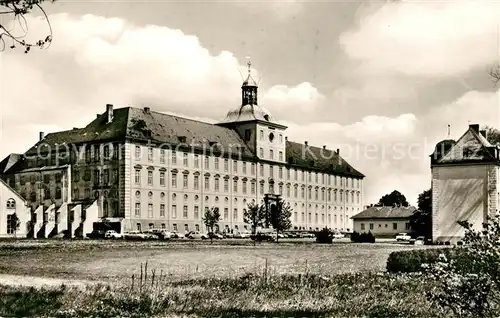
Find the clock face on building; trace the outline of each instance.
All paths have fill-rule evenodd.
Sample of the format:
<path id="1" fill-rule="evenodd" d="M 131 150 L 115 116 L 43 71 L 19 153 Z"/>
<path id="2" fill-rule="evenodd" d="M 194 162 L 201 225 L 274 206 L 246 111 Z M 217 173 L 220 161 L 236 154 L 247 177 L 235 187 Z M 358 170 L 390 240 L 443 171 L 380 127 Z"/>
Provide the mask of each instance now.
<path id="1" fill-rule="evenodd" d="M 270 142 L 272 142 L 274 139 L 274 135 L 275 134 L 271 133 L 270 132 L 269 137 Z"/>

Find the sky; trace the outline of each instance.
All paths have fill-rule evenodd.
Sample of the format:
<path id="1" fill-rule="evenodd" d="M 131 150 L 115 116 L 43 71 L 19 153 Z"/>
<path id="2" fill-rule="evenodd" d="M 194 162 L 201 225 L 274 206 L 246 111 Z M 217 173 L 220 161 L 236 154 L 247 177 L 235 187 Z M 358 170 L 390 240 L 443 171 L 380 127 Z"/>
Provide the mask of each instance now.
<path id="1" fill-rule="evenodd" d="M 469 123 L 500 128 L 499 88 L 487 74 L 500 62 L 499 29 L 500 3 L 492 1 L 278 1 L 60 1 L 44 4 L 53 32 L 53 43 L 49 48 L 24 54 L 21 49 L 0 52 L 0 156 L 4 158 L 10 153 L 22 153 L 38 140 L 39 130 L 47 133 L 84 126 L 105 110 L 107 102 L 117 107 L 149 107 L 153 110 L 214 122 L 222 121 L 229 110 L 240 105 L 241 74 L 246 71 L 247 56 L 251 58 L 253 74 L 260 79 L 259 103 L 270 111 L 274 118 L 288 126 L 286 134 L 290 140 L 340 150 L 341 156 L 365 175 L 364 204 L 376 203 L 382 195 L 398 190 L 405 195 L 411 204 L 416 204 L 418 194 L 431 187 L 430 156 L 436 143 L 447 138 L 457 139 L 467 130 Z M 39 11 L 27 16 L 28 40 L 44 38 L 48 33 L 47 23 Z M 13 25 L 13 31 L 22 32 L 18 25 Z M 1 23 L 11 23 L 4 16 Z"/>

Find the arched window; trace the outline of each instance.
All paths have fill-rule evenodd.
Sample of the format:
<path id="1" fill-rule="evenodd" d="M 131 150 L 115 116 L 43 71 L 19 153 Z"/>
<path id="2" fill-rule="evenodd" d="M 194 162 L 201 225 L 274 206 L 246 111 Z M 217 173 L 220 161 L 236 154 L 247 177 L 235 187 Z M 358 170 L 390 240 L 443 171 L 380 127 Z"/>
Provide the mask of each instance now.
<path id="1" fill-rule="evenodd" d="M 44 198 L 45 200 L 49 200 L 51 198 L 50 189 L 49 187 L 45 187 L 44 192 Z"/>
<path id="2" fill-rule="evenodd" d="M 7 209 L 15 209 L 16 205 L 16 203 L 14 199 L 10 198 L 9 200 L 8 198 L 6 205 Z"/>

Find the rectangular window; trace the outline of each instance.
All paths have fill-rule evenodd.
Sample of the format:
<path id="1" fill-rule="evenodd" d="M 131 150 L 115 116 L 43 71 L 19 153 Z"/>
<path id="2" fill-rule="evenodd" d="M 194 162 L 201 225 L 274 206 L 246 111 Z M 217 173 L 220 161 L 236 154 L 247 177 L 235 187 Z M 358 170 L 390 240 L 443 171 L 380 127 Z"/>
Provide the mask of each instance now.
<path id="1" fill-rule="evenodd" d="M 248 182 L 244 181 L 242 183 L 242 190 L 243 194 L 246 194 L 247 192 L 247 183 Z"/>
<path id="2" fill-rule="evenodd" d="M 229 219 L 228 214 L 228 209 L 226 206 L 224 209 L 224 220 L 228 220 Z"/>
<path id="3" fill-rule="evenodd" d="M 270 153 L 270 159 L 273 160 L 274 160 L 274 152 L 271 148 Z"/>
<path id="4" fill-rule="evenodd" d="M 194 189 L 197 190 L 199 189 L 199 176 L 195 175 L 194 178 Z"/>
<path id="5" fill-rule="evenodd" d="M 210 169 L 209 162 L 209 157 L 207 156 L 205 156 L 204 163 L 205 169 L 209 170 Z"/>
<path id="6" fill-rule="evenodd" d="M 251 175 L 255 175 L 256 173 L 256 165 L 257 164 L 253 163 L 251 165 Z"/>
<path id="7" fill-rule="evenodd" d="M 141 150 L 140 146 L 136 146 L 135 149 L 135 158 L 136 160 L 140 160 L 141 154 Z"/>
<path id="8" fill-rule="evenodd" d="M 141 170 L 137 169 L 135 171 L 135 184 L 141 184 Z"/>
<path id="9" fill-rule="evenodd" d="M 410 223 L 405 223 L 405 230 L 410 230 Z"/>
<path id="10" fill-rule="evenodd" d="M 242 173 L 245 174 L 247 173 L 247 166 L 246 162 L 243 162 L 242 165 Z"/>
<path id="11" fill-rule="evenodd" d="M 161 164 L 165 164 L 165 151 L 166 150 L 162 149 L 160 151 L 160 162 Z"/>
<path id="12" fill-rule="evenodd" d="M 153 162 L 153 148 L 149 147 L 151 148 L 148 148 L 148 160 L 149 162 Z"/>
<path id="13" fill-rule="evenodd" d="M 173 188 L 177 188 L 177 174 L 172 174 L 172 186 Z"/>
<path id="14" fill-rule="evenodd" d="M 183 164 L 186 168 L 188 165 L 188 153 L 183 153 Z"/>
<path id="15" fill-rule="evenodd" d="M 283 186 L 281 185 L 279 185 L 279 194 L 282 195 L 283 195 Z"/>
<path id="16" fill-rule="evenodd" d="M 262 183 L 260 183 L 260 194 L 263 195 L 264 193 L 264 184 Z"/>
<path id="17" fill-rule="evenodd" d="M 365 224 L 363 223 L 361 223 L 361 230 L 365 230 Z"/>
<path id="18" fill-rule="evenodd" d="M 224 192 L 228 192 L 229 191 L 228 186 L 229 188 L 228 184 L 228 180 L 226 178 L 224 181 Z"/>
<path id="19" fill-rule="evenodd" d="M 135 203 L 135 216 L 140 216 L 140 203 Z"/>
<path id="20" fill-rule="evenodd" d="M 237 174 L 238 172 L 238 163 L 235 159 L 233 162 L 233 174 Z"/>
<path id="21" fill-rule="evenodd" d="M 278 157 L 279 161 L 283 161 L 283 152 L 281 151 L 279 151 L 279 159 Z"/>
<path id="22" fill-rule="evenodd" d="M 160 204 L 160 217 L 165 217 L 165 204 Z"/>
<path id="23" fill-rule="evenodd" d="M 234 208 L 233 213 L 233 221 L 237 221 L 238 217 L 238 209 L 236 208 Z"/>
<path id="24" fill-rule="evenodd" d="M 298 176 L 298 172 L 297 169 L 294 169 L 294 180 L 297 180 Z"/>
<path id="25" fill-rule="evenodd" d="M 264 131 L 262 130 L 260 130 L 260 140 L 263 140 L 264 138 Z"/>
<path id="26" fill-rule="evenodd" d="M 233 183 L 233 189 L 234 193 L 237 193 L 238 189 L 238 184 L 237 180 L 234 180 Z"/>
<path id="27" fill-rule="evenodd" d="M 369 224 L 370 230 L 373 230 L 374 228 L 374 224 L 372 223 Z"/>
<path id="28" fill-rule="evenodd" d="M 160 186 L 165 186 L 165 172 L 160 172 Z"/>
<path id="29" fill-rule="evenodd" d="M 290 180 L 291 174 L 290 168 L 289 170 L 287 167 L 286 171 L 287 169 L 286 173 L 287 171 L 287 180 Z"/>
<path id="30" fill-rule="evenodd" d="M 397 223 L 393 223 L 393 230 L 397 230 Z"/>
<path id="31" fill-rule="evenodd" d="M 176 165 L 177 163 L 177 155 L 175 151 L 172 151 L 171 158 L 172 165 Z"/>
<path id="32" fill-rule="evenodd" d="M 109 181 L 109 171 L 108 169 L 104 169 L 102 172 L 102 176 L 103 182 L 105 185 L 108 185 Z"/>
<path id="33" fill-rule="evenodd" d="M 228 159 L 224 159 L 224 171 L 227 172 L 228 172 L 229 168 L 229 163 Z"/>
<path id="34" fill-rule="evenodd" d="M 187 174 L 183 174 L 183 187 L 184 189 L 188 188 L 188 176 Z"/>
<path id="35" fill-rule="evenodd" d="M 150 203 L 148 205 L 148 216 L 149 218 L 153 218 L 153 205 L 154 204 Z"/>
<path id="36" fill-rule="evenodd" d="M 269 176 L 272 178 L 274 178 L 274 171 L 273 167 L 274 168 L 273 166 L 269 166 Z"/>
<path id="37" fill-rule="evenodd" d="M 298 196 L 298 188 L 296 185 L 294 188 L 294 197 L 297 198 Z"/>
<path id="38" fill-rule="evenodd" d="M 214 162 L 215 170 L 219 170 L 219 158 L 214 158 Z"/>
<path id="39" fill-rule="evenodd" d="M 219 190 L 219 178 L 215 178 L 215 183 L 214 188 L 215 186 L 215 191 L 218 192 Z"/>
<path id="40" fill-rule="evenodd" d="M 172 205 L 172 210 L 171 212 L 172 218 L 177 218 L 177 210 L 176 205 Z"/>
<path id="41" fill-rule="evenodd" d="M 186 219 L 188 218 L 188 207 L 189 206 L 185 205 L 183 207 L 183 218 Z"/>
<path id="42" fill-rule="evenodd" d="M 262 164 L 259 165 L 260 171 L 260 176 L 263 177 L 264 175 L 264 165 Z"/>
<path id="43" fill-rule="evenodd" d="M 290 189 L 290 185 L 287 185 L 287 195 L 286 193 L 287 197 L 289 197 L 291 196 Z"/>
<path id="44" fill-rule="evenodd" d="M 210 186 L 209 188 L 209 177 L 205 177 L 204 180 L 204 186 L 205 190 L 209 190 Z"/>
<path id="45" fill-rule="evenodd" d="M 255 182 L 251 182 L 251 194 L 255 194 L 256 192 L 256 186 Z"/>
<path id="46" fill-rule="evenodd" d="M 194 166 L 195 168 L 199 168 L 199 155 L 195 155 L 194 158 Z"/>
<path id="47" fill-rule="evenodd" d="M 148 171 L 148 185 L 153 185 L 153 171 Z"/>
<path id="48" fill-rule="evenodd" d="M 264 158 L 264 150 L 265 149 L 261 148 L 259 150 L 259 156 L 260 158 Z"/>
<path id="49" fill-rule="evenodd" d="M 197 219 L 195 220 L 199 219 L 199 206 L 194 206 L 194 219 Z"/>
<path id="50" fill-rule="evenodd" d="M 283 167 L 279 167 L 279 172 L 278 170 L 279 176 L 278 176 L 281 180 L 283 177 Z"/>
<path id="51" fill-rule="evenodd" d="M 99 185 L 100 183 L 100 172 L 99 170 L 95 170 L 94 173 L 94 183 L 95 185 Z"/>

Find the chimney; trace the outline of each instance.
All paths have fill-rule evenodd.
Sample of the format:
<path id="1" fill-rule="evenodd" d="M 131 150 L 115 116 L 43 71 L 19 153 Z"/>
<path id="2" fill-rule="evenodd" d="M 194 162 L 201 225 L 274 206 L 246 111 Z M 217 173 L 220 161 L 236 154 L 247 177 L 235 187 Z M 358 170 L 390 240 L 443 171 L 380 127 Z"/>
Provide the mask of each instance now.
<path id="1" fill-rule="evenodd" d="M 323 149 L 326 150 L 326 145 L 323 145 Z"/>
<path id="2" fill-rule="evenodd" d="M 100 114 L 96 114 L 96 118 L 99 118 Z"/>
<path id="3" fill-rule="evenodd" d="M 473 130 L 474 132 L 479 133 L 479 124 L 470 124 L 469 127 L 469 129 Z"/>
<path id="4" fill-rule="evenodd" d="M 39 132 L 39 140 L 43 140 L 44 138 L 44 134 L 45 136 L 44 132 Z"/>
<path id="5" fill-rule="evenodd" d="M 486 140 L 488 136 L 487 131 L 488 130 L 480 130 L 480 133 Z"/>
<path id="6" fill-rule="evenodd" d="M 308 146 L 308 141 L 306 141 L 304 142 L 305 146 Z"/>
<path id="7" fill-rule="evenodd" d="M 339 149 L 338 147 L 336 151 L 337 155 L 339 155 Z"/>
<path id="8" fill-rule="evenodd" d="M 150 114 L 150 107 L 144 107 L 144 111 L 146 114 Z"/>
<path id="9" fill-rule="evenodd" d="M 113 119 L 113 105 L 111 104 L 106 104 L 107 121 L 107 123 L 111 123 Z"/>
<path id="10" fill-rule="evenodd" d="M 288 137 L 286 135 L 285 137 L 285 141 L 288 141 Z"/>

